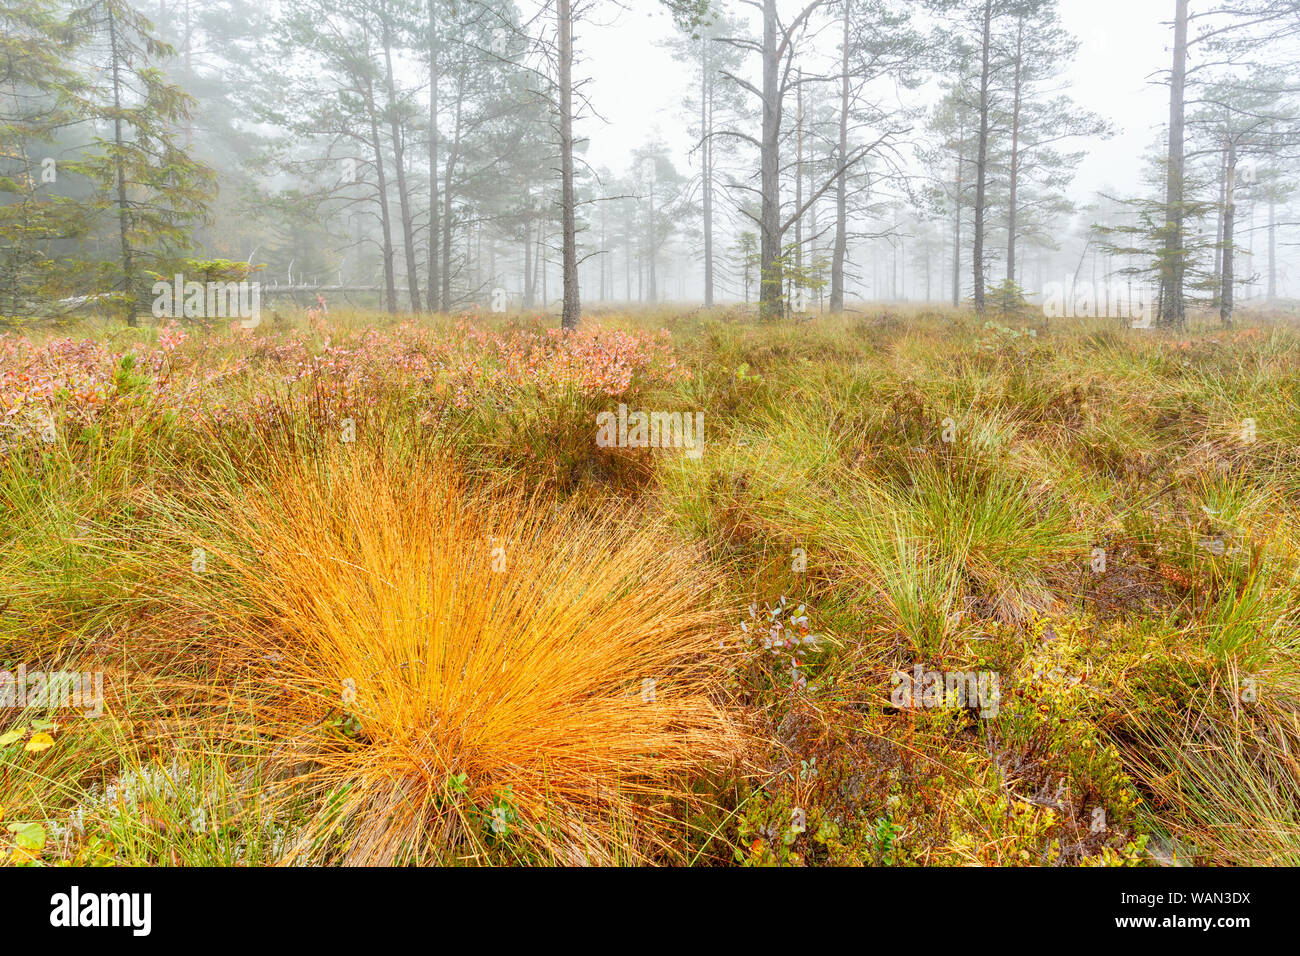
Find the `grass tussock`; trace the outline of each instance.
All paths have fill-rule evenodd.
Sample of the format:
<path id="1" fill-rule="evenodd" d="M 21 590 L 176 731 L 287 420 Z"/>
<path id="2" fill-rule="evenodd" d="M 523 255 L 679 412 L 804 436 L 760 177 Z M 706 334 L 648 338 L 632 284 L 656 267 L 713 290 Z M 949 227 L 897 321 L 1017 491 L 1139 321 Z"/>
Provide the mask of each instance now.
<path id="1" fill-rule="evenodd" d="M 667 813 L 694 774 L 738 758 L 743 738 L 718 696 L 722 669 L 714 575 L 687 549 L 673 546 L 651 526 L 619 518 L 593 519 L 578 508 L 512 489 L 472 487 L 446 458 L 414 471 L 357 448 L 308 465 L 294 459 L 228 506 L 233 551 L 209 542 L 216 563 L 228 565 L 213 596 L 240 673 L 261 675 L 267 691 L 254 700 L 252 730 L 274 740 L 296 787 L 325 795 L 290 859 L 303 854 L 365 864 L 478 858 L 508 846 L 513 853 L 573 862 L 645 857 L 663 848 L 642 819 Z"/>

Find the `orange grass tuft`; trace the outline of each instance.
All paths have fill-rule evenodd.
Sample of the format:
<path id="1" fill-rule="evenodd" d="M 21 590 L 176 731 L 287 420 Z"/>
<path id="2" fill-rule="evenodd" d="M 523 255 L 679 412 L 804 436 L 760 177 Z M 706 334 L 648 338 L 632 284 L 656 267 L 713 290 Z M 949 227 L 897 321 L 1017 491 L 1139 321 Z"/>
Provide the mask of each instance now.
<path id="1" fill-rule="evenodd" d="M 356 447 L 317 462 L 277 465 L 278 474 L 231 505 L 232 546 L 208 545 L 224 567 L 210 596 L 235 646 L 242 673 L 264 687 L 252 703 L 256 736 L 274 738 L 292 773 L 292 787 L 328 796 L 298 845 L 303 856 L 330 855 L 349 863 L 439 862 L 476 857 L 496 849 L 563 862 L 608 861 L 614 852 L 644 858 L 665 845 L 634 822 L 667 811 L 695 775 L 740 756 L 744 738 L 719 696 L 726 664 L 719 646 L 729 620 L 715 605 L 718 582 L 696 556 L 630 519 L 591 519 L 575 504 L 563 504 L 503 487 L 474 487 L 445 459 L 418 467 L 392 465 Z M 342 824 L 348 843 L 330 844 Z"/>

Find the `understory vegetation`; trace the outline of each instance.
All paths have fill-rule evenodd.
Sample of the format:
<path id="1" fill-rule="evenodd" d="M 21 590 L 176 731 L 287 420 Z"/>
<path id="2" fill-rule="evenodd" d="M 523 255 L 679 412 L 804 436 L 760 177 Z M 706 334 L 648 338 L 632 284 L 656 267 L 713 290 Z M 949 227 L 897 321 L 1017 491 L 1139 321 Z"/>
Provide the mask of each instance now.
<path id="1" fill-rule="evenodd" d="M 579 331 L 562 333 L 527 315 L 403 322 L 361 311 L 307 326 L 73 326 L 0 335 L 0 671 L 102 673 L 102 715 L 57 703 L 0 709 L 0 852 L 13 865 L 222 864 L 1121 865 L 1300 864 L 1300 335 L 1273 315 L 1247 316 L 1229 331 L 1205 320 L 1181 331 L 1131 329 L 1115 320 L 985 323 L 966 310 L 893 311 L 768 322 L 740 310 L 590 313 Z M 597 415 L 627 408 L 704 416 L 701 452 L 597 443 Z M 983 675 L 993 695 L 954 695 L 950 675 Z M 899 697 L 900 680 L 934 674 L 938 691 Z"/>

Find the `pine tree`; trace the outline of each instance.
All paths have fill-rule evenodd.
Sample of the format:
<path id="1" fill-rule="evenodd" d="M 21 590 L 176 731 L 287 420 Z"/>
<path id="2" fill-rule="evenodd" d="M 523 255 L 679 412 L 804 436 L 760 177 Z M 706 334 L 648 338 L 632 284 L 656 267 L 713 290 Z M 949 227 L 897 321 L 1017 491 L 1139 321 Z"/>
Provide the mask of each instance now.
<path id="1" fill-rule="evenodd" d="M 102 284 L 115 290 L 111 298 L 129 325 L 135 325 L 146 266 L 190 247 L 192 227 L 202 219 L 215 191 L 215 177 L 208 167 L 192 158 L 177 138 L 195 103 L 192 97 L 168 81 L 157 64 L 174 54 L 174 48 L 155 37 L 152 23 L 123 0 L 96 0 L 71 12 L 69 25 L 86 34 L 97 64 L 103 64 L 103 81 L 91 84 L 75 99 L 79 114 L 107 130 L 108 136 L 95 135 L 91 146 L 69 167 L 90 180 L 97 190 L 91 202 L 93 213 L 111 214 L 115 221 L 117 256 L 101 264 Z"/>
<path id="2" fill-rule="evenodd" d="M 80 38 L 57 16 L 56 5 L 48 0 L 23 0 L 0 4 L 0 314 L 14 315 L 35 312 L 39 300 L 58 294 L 61 273 L 58 244 L 84 232 L 85 224 L 77 201 L 59 192 L 58 138 L 76 118 L 70 102 L 84 87 L 80 78 L 65 62 Z"/>

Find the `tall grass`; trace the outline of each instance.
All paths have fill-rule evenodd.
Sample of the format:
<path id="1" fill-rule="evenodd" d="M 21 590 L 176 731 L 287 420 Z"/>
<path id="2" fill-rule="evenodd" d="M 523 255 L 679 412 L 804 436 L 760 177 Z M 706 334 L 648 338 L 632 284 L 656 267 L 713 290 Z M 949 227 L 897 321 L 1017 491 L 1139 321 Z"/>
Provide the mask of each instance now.
<path id="1" fill-rule="evenodd" d="M 0 663 L 106 670 L 103 721 L 54 712 L 0 712 L 0 731 L 23 730 L 0 754 L 0 803 L 8 822 L 43 821 L 50 834 L 43 861 L 166 863 L 692 862 L 736 849 L 742 862 L 1143 862 L 1141 828 L 1171 835 L 1199 863 L 1283 863 L 1298 859 L 1300 532 L 1296 336 L 1285 328 L 1197 329 L 1184 336 L 1083 322 L 1014 333 L 951 310 L 761 323 L 739 310 L 664 310 L 601 317 L 608 329 L 673 329 L 671 355 L 688 377 L 645 366 L 620 394 L 509 376 L 542 326 L 539 317 L 486 318 L 468 331 L 439 316 L 433 338 L 365 312 L 332 315 L 330 328 L 304 338 L 271 321 L 265 337 L 196 329 L 159 359 L 152 331 L 86 330 L 142 355 L 99 370 L 113 386 L 87 407 L 60 391 L 35 396 L 59 424 L 55 443 L 32 441 L 11 415 L 0 468 Z M 912 664 L 1001 674 L 1003 711 L 988 723 L 969 711 L 888 707 L 890 670 Z M 593 445 L 595 412 L 625 400 L 638 407 L 705 411 L 704 457 Z M 729 651 L 745 604 L 773 604 L 785 594 L 819 637 L 794 674 L 770 648 Z M 503 334 L 479 376 L 447 362 L 490 326 Z M 24 749 L 38 724 L 58 724 L 48 750 Z M 41 359 L 52 374 L 80 348 L 65 342 Z M 10 374 L 28 349 L 0 349 L 0 373 Z M 355 418 L 356 442 L 340 441 L 343 418 Z M 1110 829 L 1089 829 L 1099 807 Z"/>

